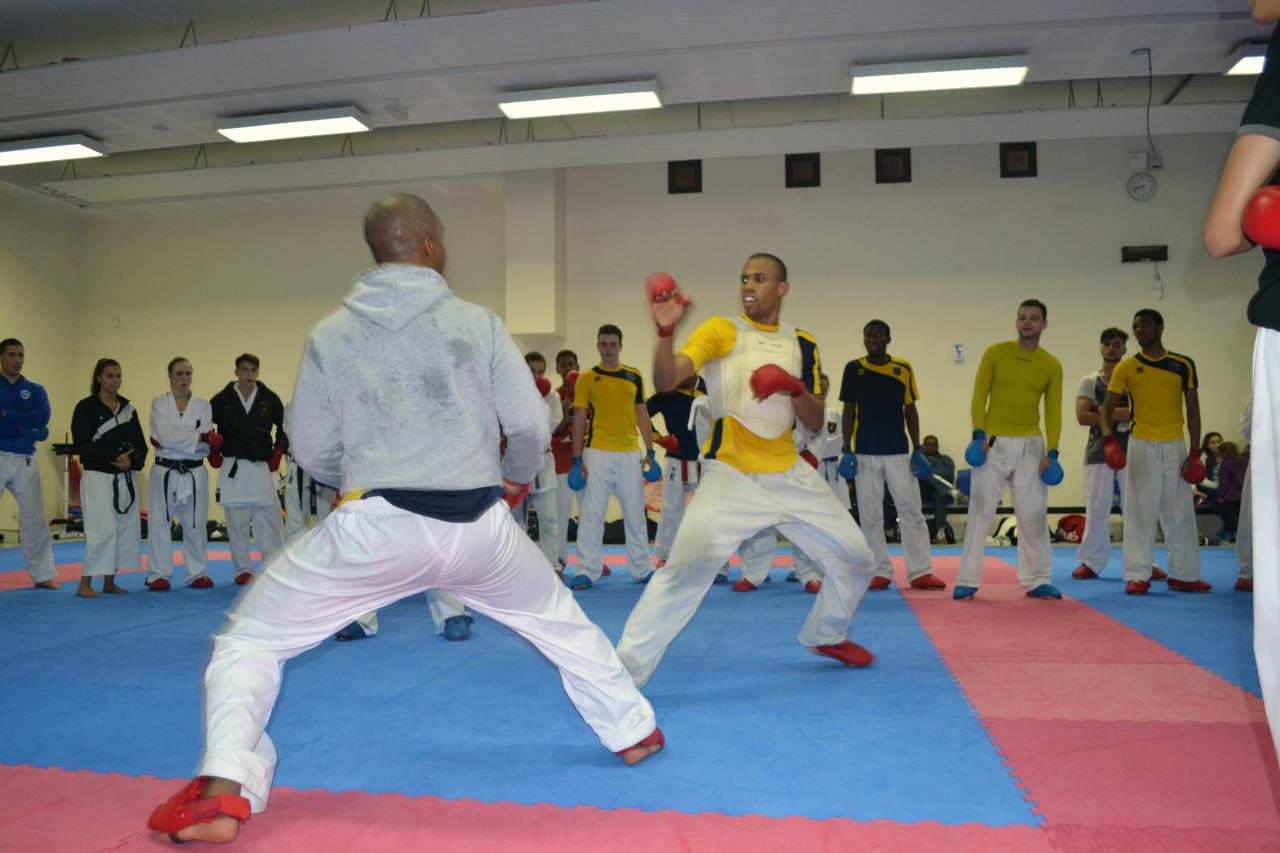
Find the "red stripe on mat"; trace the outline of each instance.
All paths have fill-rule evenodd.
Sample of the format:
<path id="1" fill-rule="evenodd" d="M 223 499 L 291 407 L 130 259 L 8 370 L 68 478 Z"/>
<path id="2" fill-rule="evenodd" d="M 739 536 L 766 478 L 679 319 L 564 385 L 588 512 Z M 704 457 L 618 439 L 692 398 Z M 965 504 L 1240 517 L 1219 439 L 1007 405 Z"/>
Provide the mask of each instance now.
<path id="1" fill-rule="evenodd" d="M 349 853 L 365 851 L 455 850 L 499 853 L 574 850 L 596 853 L 634 853 L 638 851 L 702 851 L 887 850 L 926 853 L 969 851 L 976 853 L 1052 853 L 1046 831 L 1032 827 L 951 826 L 932 823 L 909 824 L 747 816 L 536 806 L 379 794 L 276 788 L 269 809 L 246 824 L 233 850 L 281 853 L 339 850 Z M 185 781 L 0 765 L 0 835 L 7 850 L 77 853 L 94 850 L 127 851 L 160 851 L 144 824 L 152 808 L 179 789 Z"/>
<path id="2" fill-rule="evenodd" d="M 1260 700 L 1129 627 L 1070 597 L 1056 603 L 1025 598 L 1012 567 L 994 558 L 985 559 L 982 588 L 973 602 L 955 602 L 949 595 L 907 589 L 902 561 L 895 559 L 895 574 L 905 597 L 1004 758 L 1010 772 L 1034 802 L 1056 844 L 1063 850 L 1280 850 L 1280 777 Z M 934 573 L 953 584 L 959 558 L 934 559 Z"/>

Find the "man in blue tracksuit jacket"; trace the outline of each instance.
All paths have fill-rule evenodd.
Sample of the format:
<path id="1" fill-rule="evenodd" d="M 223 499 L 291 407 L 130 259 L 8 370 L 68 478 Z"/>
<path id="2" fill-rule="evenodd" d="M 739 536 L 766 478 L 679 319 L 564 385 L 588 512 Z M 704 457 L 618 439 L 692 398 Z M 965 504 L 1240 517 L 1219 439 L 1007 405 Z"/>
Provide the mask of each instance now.
<path id="1" fill-rule="evenodd" d="M 47 440 L 51 410 L 45 389 L 22 375 L 26 353 L 21 342 L 13 337 L 0 341 L 0 429 L 0 496 L 6 488 L 13 493 L 19 506 L 19 531 L 26 567 L 37 588 L 58 589 L 50 534 L 45 514 L 38 466 L 34 458 L 36 441 Z"/>

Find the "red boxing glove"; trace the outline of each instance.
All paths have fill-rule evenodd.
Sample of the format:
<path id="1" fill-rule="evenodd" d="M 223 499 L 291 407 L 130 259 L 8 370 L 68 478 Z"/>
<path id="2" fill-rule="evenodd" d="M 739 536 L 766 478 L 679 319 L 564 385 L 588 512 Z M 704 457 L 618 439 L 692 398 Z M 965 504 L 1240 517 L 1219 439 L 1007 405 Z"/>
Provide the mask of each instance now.
<path id="1" fill-rule="evenodd" d="M 1113 470 L 1121 470 L 1126 466 L 1127 458 L 1125 451 L 1121 448 L 1116 436 L 1113 434 L 1103 438 L 1102 442 L 1103 446 L 1104 460 L 1108 466 Z"/>
<path id="2" fill-rule="evenodd" d="M 800 451 L 800 456 L 816 470 L 818 467 L 818 460 L 814 454 L 808 450 Z"/>
<path id="3" fill-rule="evenodd" d="M 646 293 L 650 303 L 650 311 L 659 337 L 669 337 L 673 333 L 675 325 L 679 323 L 691 301 L 685 294 L 681 293 L 673 277 L 663 272 L 654 272 L 647 277 L 645 283 Z"/>
<path id="4" fill-rule="evenodd" d="M 529 492 L 530 488 L 530 484 L 518 484 L 504 478 L 503 483 L 504 490 L 503 499 L 509 507 L 514 508 L 520 504 L 525 498 Z"/>
<path id="5" fill-rule="evenodd" d="M 156 448 L 160 448 L 160 445 L 157 440 L 152 436 L 149 440 L 151 445 Z"/>
<path id="6" fill-rule="evenodd" d="M 544 376 L 535 377 L 535 384 L 540 395 L 545 398 L 552 390 L 551 382 Z"/>
<path id="7" fill-rule="evenodd" d="M 1247 204 L 1242 219 L 1242 228 L 1246 236 L 1255 243 L 1269 249 L 1280 249 L 1280 186 L 1264 186 L 1255 192 Z"/>
<path id="8" fill-rule="evenodd" d="M 664 449 L 668 453 L 677 453 L 679 450 L 679 440 L 673 435 L 669 435 L 659 438 L 655 443 Z"/>
<path id="9" fill-rule="evenodd" d="M 792 398 L 805 394 L 807 390 L 802 381 L 786 372 L 783 368 L 775 364 L 766 364 L 756 369 L 751 375 L 750 383 L 754 398 L 761 402 L 776 393 L 782 393 Z"/>
<path id="10" fill-rule="evenodd" d="M 224 437 L 219 433 L 211 431 L 201 435 L 200 439 L 206 443 L 210 447 L 211 451 L 220 451 L 224 442 Z"/>
<path id="11" fill-rule="evenodd" d="M 564 389 L 570 402 L 572 402 L 576 385 L 579 375 L 578 371 L 574 370 L 568 372 L 564 379 Z"/>
<path id="12" fill-rule="evenodd" d="M 1201 458 L 1201 450 L 1197 448 L 1191 450 L 1186 460 L 1182 466 L 1182 478 L 1187 482 L 1194 485 L 1203 482 L 1207 475 L 1207 470 Z"/>
<path id="13" fill-rule="evenodd" d="M 212 449 L 207 458 L 212 468 L 217 469 L 221 467 L 223 463 L 223 457 L 220 451 Z"/>
<path id="14" fill-rule="evenodd" d="M 268 467 L 271 472 L 278 472 L 285 449 L 284 445 L 277 443 L 273 448 L 270 456 L 268 460 Z"/>

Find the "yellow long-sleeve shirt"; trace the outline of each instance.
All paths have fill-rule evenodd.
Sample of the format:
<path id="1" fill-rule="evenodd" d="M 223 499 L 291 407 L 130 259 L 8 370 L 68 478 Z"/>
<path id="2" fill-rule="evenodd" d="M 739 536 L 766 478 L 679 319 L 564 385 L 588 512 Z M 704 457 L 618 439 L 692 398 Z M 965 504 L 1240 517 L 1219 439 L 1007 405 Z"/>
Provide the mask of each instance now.
<path id="1" fill-rule="evenodd" d="M 1063 370 L 1059 360 L 1042 348 L 1030 351 L 1021 348 L 1015 340 L 992 345 L 984 352 L 976 377 L 971 409 L 973 427 L 995 436 L 1024 437 L 1040 435 L 1040 397 L 1044 397 L 1046 449 L 1057 449 L 1061 431 Z"/>

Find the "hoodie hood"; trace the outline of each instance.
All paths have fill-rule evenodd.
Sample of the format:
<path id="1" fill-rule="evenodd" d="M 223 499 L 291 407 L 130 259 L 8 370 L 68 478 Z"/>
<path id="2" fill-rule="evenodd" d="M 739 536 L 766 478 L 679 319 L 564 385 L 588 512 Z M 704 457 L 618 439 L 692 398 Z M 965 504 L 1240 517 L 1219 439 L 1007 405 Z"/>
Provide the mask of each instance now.
<path id="1" fill-rule="evenodd" d="M 356 280 L 353 292 L 344 300 L 344 306 L 361 317 L 391 331 L 398 331 L 452 293 L 441 275 L 431 268 L 409 265 L 387 264 L 365 273 Z"/>

